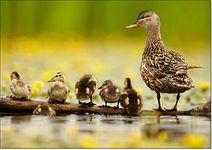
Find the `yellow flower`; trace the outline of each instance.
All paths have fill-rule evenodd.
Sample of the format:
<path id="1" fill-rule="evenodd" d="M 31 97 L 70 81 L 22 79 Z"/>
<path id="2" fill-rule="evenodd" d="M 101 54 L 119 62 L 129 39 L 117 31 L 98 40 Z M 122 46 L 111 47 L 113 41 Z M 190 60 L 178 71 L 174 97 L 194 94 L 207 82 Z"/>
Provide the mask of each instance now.
<path id="1" fill-rule="evenodd" d="M 7 87 L 7 85 L 3 82 L 1 85 L 1 89 L 2 91 L 6 91 Z"/>
<path id="2" fill-rule="evenodd" d="M 97 139 L 94 137 L 90 135 L 87 135 L 83 137 L 82 138 L 79 142 L 81 142 L 79 144 L 81 148 L 98 148 L 99 143 Z"/>
<path id="3" fill-rule="evenodd" d="M 166 142 L 168 139 L 168 135 L 166 131 L 161 131 L 157 136 L 158 139 L 162 142 Z"/>
<path id="4" fill-rule="evenodd" d="M 47 81 L 51 79 L 56 73 L 56 72 L 47 71 L 43 71 L 42 73 L 41 71 L 41 76 L 42 80 Z"/>
<path id="5" fill-rule="evenodd" d="M 121 140 L 113 140 L 108 144 L 108 148 L 124 148 L 124 146 L 122 142 L 121 144 Z"/>
<path id="6" fill-rule="evenodd" d="M 141 134 L 138 132 L 133 132 L 135 133 L 130 133 L 128 136 L 128 146 L 131 148 L 137 148 L 141 147 L 141 142 L 142 138 L 141 140 Z"/>
<path id="7" fill-rule="evenodd" d="M 206 139 L 203 135 L 199 134 L 186 134 L 183 138 L 183 144 L 189 148 L 202 148 L 204 147 L 206 143 Z"/>
<path id="8" fill-rule="evenodd" d="M 39 89 L 43 87 L 44 83 L 41 81 L 37 81 L 33 82 L 32 86 L 38 88 Z"/>
<path id="9" fill-rule="evenodd" d="M 32 87 L 32 96 L 36 96 L 39 92 L 39 89 L 36 87 Z"/>
<path id="10" fill-rule="evenodd" d="M 142 89 L 140 88 L 136 88 L 134 89 L 138 92 L 137 93 L 141 95 L 142 91 Z"/>
<path id="11" fill-rule="evenodd" d="M 10 81 L 10 73 L 6 71 L 4 72 L 2 78 L 3 76 L 3 80 L 8 81 Z"/>
<path id="12" fill-rule="evenodd" d="M 197 85 L 197 87 L 201 88 L 203 91 L 206 91 L 210 89 L 210 83 L 208 82 L 198 82 Z"/>

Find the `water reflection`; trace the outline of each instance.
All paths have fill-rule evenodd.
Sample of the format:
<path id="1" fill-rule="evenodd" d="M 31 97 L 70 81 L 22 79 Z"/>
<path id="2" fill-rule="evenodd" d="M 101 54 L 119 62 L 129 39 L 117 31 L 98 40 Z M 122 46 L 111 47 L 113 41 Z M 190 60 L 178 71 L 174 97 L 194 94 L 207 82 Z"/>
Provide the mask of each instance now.
<path id="1" fill-rule="evenodd" d="M 14 124 L 19 124 L 25 122 L 30 122 L 32 117 L 32 115 L 20 115 L 22 116 L 15 115 L 17 116 L 12 116 L 11 119 L 11 123 Z"/>
<path id="2" fill-rule="evenodd" d="M 10 145 L 17 145 L 20 143 L 28 142 L 28 144 L 39 145 L 43 147 L 50 148 L 57 148 L 65 147 L 70 148 L 75 146 L 75 148 L 79 146 L 78 143 L 82 137 L 90 135 L 89 140 L 92 140 L 88 143 L 96 141 L 99 143 L 103 143 L 107 146 L 110 142 L 114 143 L 119 144 L 125 145 L 129 144 L 128 147 L 131 146 L 129 142 L 136 144 L 135 139 L 140 140 L 136 142 L 147 140 L 159 140 L 173 142 L 179 142 L 187 134 L 193 133 L 197 133 L 206 137 L 210 140 L 210 123 L 207 119 L 202 117 L 182 116 L 159 116 L 155 115 L 147 116 L 146 115 L 133 117 L 135 116 L 109 115 L 95 115 L 89 114 L 85 115 L 76 115 L 56 116 L 52 117 L 44 116 L 13 116 L 1 117 L 3 134 L 6 147 L 10 146 L 9 142 L 14 142 Z M 86 141 L 81 141 L 82 144 Z M 22 136 L 23 138 L 16 138 Z M 49 145 L 44 144 L 47 142 Z M 122 138 L 126 136 L 128 138 Z M 104 146 L 100 147 L 104 149 Z"/>

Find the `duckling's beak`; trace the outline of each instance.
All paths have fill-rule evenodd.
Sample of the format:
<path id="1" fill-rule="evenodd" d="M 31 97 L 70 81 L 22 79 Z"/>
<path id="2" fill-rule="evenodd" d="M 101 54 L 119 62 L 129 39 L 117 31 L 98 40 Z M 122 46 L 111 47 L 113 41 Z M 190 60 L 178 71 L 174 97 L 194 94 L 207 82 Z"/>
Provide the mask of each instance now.
<path id="1" fill-rule="evenodd" d="M 49 82 L 55 82 L 55 79 L 53 78 L 48 81 Z"/>
<path id="2" fill-rule="evenodd" d="M 98 89 L 102 89 L 103 85 L 102 84 L 99 88 L 98 86 Z"/>

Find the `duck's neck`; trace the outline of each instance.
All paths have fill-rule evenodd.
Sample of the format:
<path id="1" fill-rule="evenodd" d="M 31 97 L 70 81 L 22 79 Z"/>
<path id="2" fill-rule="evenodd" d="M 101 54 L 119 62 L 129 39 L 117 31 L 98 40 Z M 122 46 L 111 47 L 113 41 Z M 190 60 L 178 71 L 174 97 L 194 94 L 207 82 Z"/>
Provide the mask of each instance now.
<path id="1" fill-rule="evenodd" d="M 161 52 L 165 51 L 164 45 L 161 38 L 160 30 L 160 26 L 150 29 L 148 29 L 147 38 L 146 44 L 144 52 L 144 55 L 147 56 L 152 55 L 154 53 L 163 53 Z"/>
<path id="2" fill-rule="evenodd" d="M 157 40 L 155 41 L 160 40 L 161 40 L 160 27 L 161 26 L 156 26 L 158 27 L 150 28 L 149 27 L 147 35 L 148 39 L 146 40 L 152 40 L 150 41 Z"/>

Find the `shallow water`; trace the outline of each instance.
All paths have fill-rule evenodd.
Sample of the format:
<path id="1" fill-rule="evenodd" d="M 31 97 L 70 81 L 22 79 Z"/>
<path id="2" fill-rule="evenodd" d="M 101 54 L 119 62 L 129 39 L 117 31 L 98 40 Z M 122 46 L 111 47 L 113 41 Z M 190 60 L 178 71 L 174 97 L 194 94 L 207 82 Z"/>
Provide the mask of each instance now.
<path id="1" fill-rule="evenodd" d="M 85 115 L 73 115 L 48 117 L 46 116 L 21 115 L 13 116 L 2 116 L 1 118 L 2 148 L 36 148 L 40 147 L 47 148 L 63 148 L 94 147 L 100 148 L 119 147 L 123 148 L 144 147 L 168 147 L 172 148 L 185 147 L 189 147 L 186 143 L 186 136 L 190 135 L 194 135 L 194 137 L 201 137 L 200 146 L 203 147 L 210 147 L 210 118 L 191 116 L 163 116 L 159 117 L 154 115 L 150 116 L 138 116 L 134 117 L 117 115 L 112 116 L 87 114 Z"/>

